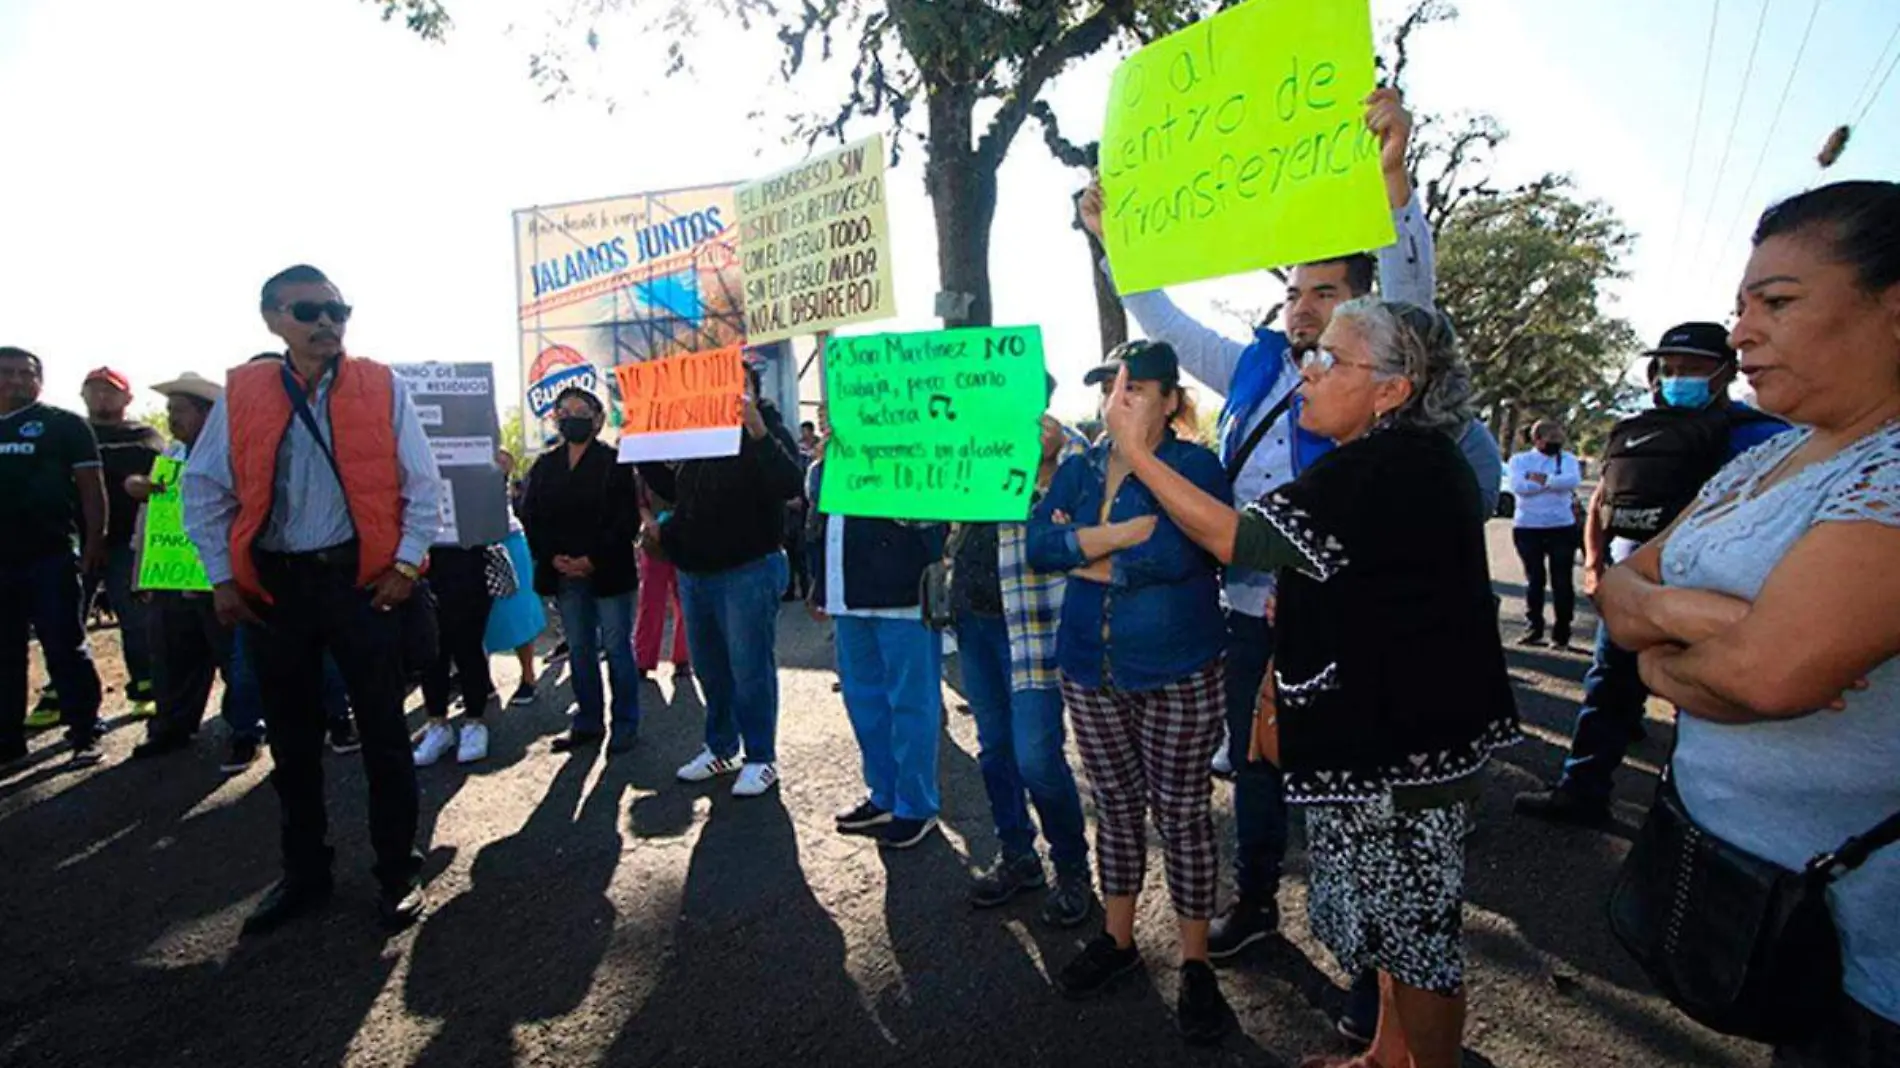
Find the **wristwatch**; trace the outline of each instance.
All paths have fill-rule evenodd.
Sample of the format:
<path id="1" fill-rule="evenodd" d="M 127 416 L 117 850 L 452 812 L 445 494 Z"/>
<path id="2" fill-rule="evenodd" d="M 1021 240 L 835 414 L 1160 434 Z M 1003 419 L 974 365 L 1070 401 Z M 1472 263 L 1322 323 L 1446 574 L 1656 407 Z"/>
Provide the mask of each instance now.
<path id="1" fill-rule="evenodd" d="M 407 579 L 413 582 L 419 580 L 420 572 L 416 566 L 402 561 L 396 561 L 392 569 Z"/>

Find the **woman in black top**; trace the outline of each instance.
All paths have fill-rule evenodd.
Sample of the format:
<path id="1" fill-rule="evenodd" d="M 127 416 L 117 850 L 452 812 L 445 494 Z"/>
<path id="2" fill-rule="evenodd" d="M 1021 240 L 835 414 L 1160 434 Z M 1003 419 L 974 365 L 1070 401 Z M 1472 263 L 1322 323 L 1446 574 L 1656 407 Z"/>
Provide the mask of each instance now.
<path id="1" fill-rule="evenodd" d="M 1301 425 L 1340 444 L 1294 481 L 1236 513 L 1146 455 L 1131 457 L 1137 473 L 1182 530 L 1228 564 L 1278 572 L 1278 642 L 1250 748 L 1282 769 L 1288 802 L 1308 805 L 1311 927 L 1349 973 L 1375 966 L 1381 974 L 1382 1004 L 1377 1036 L 1361 1064 L 1457 1065 L 1464 1017 L 1462 929 L 1463 827 L 1489 752 L 1516 739 L 1517 723 L 1492 602 L 1478 491 L 1452 436 L 1468 422 L 1469 381 L 1453 329 L 1442 314 L 1364 297 L 1342 305 L 1303 368 Z M 1107 414 L 1109 429 L 1138 420 L 1137 400 L 1118 389 Z"/>
<path id="2" fill-rule="evenodd" d="M 536 592 L 556 599 L 569 646 L 572 684 L 578 708 L 570 732 L 552 744 L 559 753 L 598 742 L 607 732 L 599 660 L 604 648 L 612 691 L 612 754 L 631 749 L 639 730 L 639 677 L 632 646 L 637 578 L 634 543 L 640 526 L 634 466 L 619 463 L 616 450 L 596 439 L 605 419 L 601 400 L 585 390 L 571 387 L 561 393 L 556 405 L 563 444 L 541 456 L 531 470 L 519 514 L 530 546 Z"/>

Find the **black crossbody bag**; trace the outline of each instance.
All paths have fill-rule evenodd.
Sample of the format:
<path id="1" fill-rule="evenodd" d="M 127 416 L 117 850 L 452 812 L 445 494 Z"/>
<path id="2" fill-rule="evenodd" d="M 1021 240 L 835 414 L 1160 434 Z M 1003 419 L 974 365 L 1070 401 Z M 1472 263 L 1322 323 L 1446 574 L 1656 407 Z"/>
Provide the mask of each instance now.
<path id="1" fill-rule="evenodd" d="M 1230 484 L 1235 483 L 1250 458 L 1271 428 L 1291 406 L 1298 392 L 1297 383 L 1272 407 L 1245 440 L 1226 467 L 1226 477 Z"/>
<path id="2" fill-rule="evenodd" d="M 396 612 L 400 635 L 400 655 L 405 676 L 416 677 L 437 659 L 439 648 L 439 626 L 436 597 L 426 579 L 416 581 L 410 597 L 397 606 Z M 282 383 L 295 411 L 325 457 L 340 486 L 348 494 L 335 454 L 321 434 L 302 388 L 286 364 L 282 369 Z"/>
<path id="3" fill-rule="evenodd" d="M 1900 812 L 1793 871 L 1742 850 L 1702 830 L 1686 812 L 1667 770 L 1654 802 L 1612 889 L 1608 910 L 1612 931 L 1661 991 L 1682 1012 L 1715 1031 L 1770 1043 L 1793 1043 L 1812 1036 L 1831 1016 L 1843 994 L 1839 936 L 1825 897 L 1830 884 L 1861 866 L 1877 850 L 1900 839 Z"/>

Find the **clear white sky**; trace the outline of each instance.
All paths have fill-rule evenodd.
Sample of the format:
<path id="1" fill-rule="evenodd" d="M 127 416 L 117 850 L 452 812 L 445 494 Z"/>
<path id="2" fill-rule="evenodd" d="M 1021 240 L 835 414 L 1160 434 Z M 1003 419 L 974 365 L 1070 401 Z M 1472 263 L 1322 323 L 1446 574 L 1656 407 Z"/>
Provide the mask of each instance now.
<path id="1" fill-rule="evenodd" d="M 494 360 L 509 395 L 517 378 L 510 210 L 535 204 L 744 178 L 794 161 L 777 117 L 798 100 L 828 101 L 823 77 L 787 91 L 772 82 L 778 52 L 768 33 L 727 27 L 699 42 L 700 74 L 664 79 L 660 43 L 608 22 L 600 61 L 581 75 L 621 103 L 615 114 L 584 98 L 545 106 L 527 77 L 527 55 L 548 27 L 530 0 L 453 0 L 458 26 L 448 46 L 426 45 L 355 0 L 144 0 L 0 0 L 0 193 L 8 210 L 0 250 L 0 344 L 27 345 L 48 361 L 48 400 L 75 407 L 84 370 L 111 363 L 143 386 L 189 368 L 211 376 L 272 344 L 254 310 L 261 279 L 289 262 L 313 261 L 335 277 L 358 308 L 351 347 L 386 360 Z M 1461 20 L 1422 35 L 1410 79 L 1417 108 L 1492 111 L 1514 134 L 1499 162 L 1503 182 L 1558 169 L 1613 205 L 1642 237 L 1617 307 L 1649 338 L 1677 319 L 1725 316 L 1746 253 L 1747 224 L 1765 203 L 1816 181 L 1813 157 L 1830 128 L 1847 121 L 1900 17 L 1894 0 L 1823 0 L 1778 127 L 1769 126 L 1814 0 L 1723 0 L 1693 169 L 1690 142 L 1713 0 L 1460 0 Z M 1068 195 L 1081 178 L 1052 161 L 1031 129 L 1006 163 L 993 243 L 997 321 L 1042 324 L 1055 373 L 1071 384 L 1098 353 L 1084 244 L 1069 226 Z M 927 328 L 936 285 L 933 232 L 916 145 L 891 180 L 901 327 Z M 1900 74 L 1873 104 L 1832 178 L 1900 176 Z M 1097 133 L 1113 56 L 1073 69 L 1052 96 L 1074 140 Z M 1190 287 L 1176 296 L 1238 334 L 1242 325 L 1210 310 L 1215 299 L 1252 307 L 1273 301 L 1273 279 L 1257 275 Z M 1058 404 L 1078 412 L 1090 403 L 1080 385 L 1066 385 Z M 1751 75 L 1743 78 L 1765 2 L 1767 20 Z M 1402 12 L 1405 0 L 1373 0 L 1382 21 Z M 1768 155 L 1752 188 L 1745 188 L 1765 143 Z"/>

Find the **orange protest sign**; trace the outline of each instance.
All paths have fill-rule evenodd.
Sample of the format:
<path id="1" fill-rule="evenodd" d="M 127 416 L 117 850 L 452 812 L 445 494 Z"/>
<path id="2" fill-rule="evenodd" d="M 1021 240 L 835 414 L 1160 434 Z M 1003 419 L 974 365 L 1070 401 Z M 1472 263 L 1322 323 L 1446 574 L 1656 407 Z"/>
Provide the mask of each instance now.
<path id="1" fill-rule="evenodd" d="M 618 452 L 621 462 L 694 459 L 735 455 L 739 450 L 745 383 L 741 347 L 734 347 L 615 366 L 623 418 Z"/>

